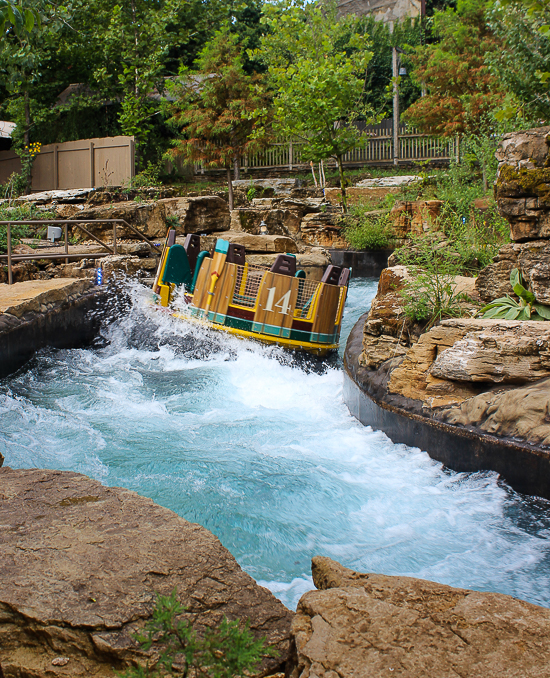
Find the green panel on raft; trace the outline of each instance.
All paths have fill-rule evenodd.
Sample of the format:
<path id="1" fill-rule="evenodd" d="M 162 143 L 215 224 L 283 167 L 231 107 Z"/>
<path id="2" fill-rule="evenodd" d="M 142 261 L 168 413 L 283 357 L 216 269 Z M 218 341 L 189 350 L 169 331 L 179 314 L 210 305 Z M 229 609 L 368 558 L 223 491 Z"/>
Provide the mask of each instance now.
<path id="1" fill-rule="evenodd" d="M 192 275 L 186 251 L 182 245 L 175 244 L 170 247 L 168 252 L 166 264 L 163 276 L 162 284 L 172 283 L 176 285 L 184 284 L 187 286 L 192 282 Z"/>

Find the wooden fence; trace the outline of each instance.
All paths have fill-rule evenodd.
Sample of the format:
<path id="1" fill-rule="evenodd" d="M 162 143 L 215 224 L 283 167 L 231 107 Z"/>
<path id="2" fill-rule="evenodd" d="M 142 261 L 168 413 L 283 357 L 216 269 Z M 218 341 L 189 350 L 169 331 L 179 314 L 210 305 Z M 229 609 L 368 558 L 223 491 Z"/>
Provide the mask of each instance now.
<path id="1" fill-rule="evenodd" d="M 80 188 L 93 188 L 103 186 L 117 186 L 129 181 L 134 175 L 135 142 L 134 137 L 119 136 L 113 137 L 88 139 L 42 146 L 39 154 L 35 157 L 32 170 L 32 191 Z M 11 151 L 0 152 L 0 183 L 5 183 L 13 172 L 21 172 L 21 162 L 19 157 Z"/>
<path id="2" fill-rule="evenodd" d="M 425 134 L 421 134 L 416 130 L 400 124 L 398 161 L 405 162 L 438 161 L 448 162 L 451 158 L 456 158 L 458 153 L 458 139 L 444 139 Z M 260 152 L 240 157 L 240 170 L 282 169 L 292 170 L 309 168 L 309 162 L 302 157 L 305 141 L 280 138 Z M 392 125 L 390 120 L 380 124 L 366 127 L 364 131 L 368 135 L 361 145 L 344 155 L 344 164 L 349 167 L 358 167 L 366 165 L 381 165 L 392 163 L 394 158 Z M 199 162 L 194 165 L 195 173 L 204 173 L 204 169 Z M 335 165 L 335 160 L 329 160 L 326 165 Z"/>

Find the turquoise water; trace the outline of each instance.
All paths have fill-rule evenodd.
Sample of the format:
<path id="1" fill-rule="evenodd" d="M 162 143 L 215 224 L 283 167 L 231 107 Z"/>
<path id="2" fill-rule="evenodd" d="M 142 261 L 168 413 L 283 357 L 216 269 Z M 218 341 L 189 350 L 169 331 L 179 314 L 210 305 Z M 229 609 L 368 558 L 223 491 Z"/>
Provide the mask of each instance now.
<path id="1" fill-rule="evenodd" d="M 131 288 L 133 305 L 126 315 L 106 326 L 104 346 L 83 350 L 48 350 L 39 354 L 24 372 L 0 381 L 0 448 L 11 468 L 45 467 L 83 472 L 106 484 L 131 488 L 214 532 L 246 571 L 294 608 L 301 594 L 311 588 L 310 557 L 325 554 L 357 570 L 422 577 L 457 586 L 504 592 L 550 607 L 550 502 L 517 495 L 493 473 L 459 474 L 443 468 L 418 449 L 392 444 L 384 434 L 363 426 L 351 417 L 342 400 L 342 373 L 337 359 L 324 363 L 293 358 L 281 351 L 190 326 L 147 308 L 142 289 Z M 345 314 L 345 335 L 368 306 L 376 291 L 375 280 L 354 280 Z"/>

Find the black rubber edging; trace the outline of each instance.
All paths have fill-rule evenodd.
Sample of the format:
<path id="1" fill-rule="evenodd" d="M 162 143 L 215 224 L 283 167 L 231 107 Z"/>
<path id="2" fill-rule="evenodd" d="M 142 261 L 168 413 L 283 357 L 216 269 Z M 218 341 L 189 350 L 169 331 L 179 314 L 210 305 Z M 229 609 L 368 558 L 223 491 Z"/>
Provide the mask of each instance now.
<path id="1" fill-rule="evenodd" d="M 388 401 L 392 397 L 378 387 L 373 389 L 377 394 L 368 393 L 372 378 L 367 369 L 359 365 L 358 359 L 362 349 L 363 328 L 366 318 L 366 314 L 359 319 L 349 336 L 344 357 L 344 377 L 343 398 L 352 415 L 363 424 L 384 432 L 395 443 L 400 443 L 426 451 L 430 457 L 459 472 L 495 471 L 515 490 L 522 493 L 550 499 L 550 451 L 441 422 L 406 410 Z"/>

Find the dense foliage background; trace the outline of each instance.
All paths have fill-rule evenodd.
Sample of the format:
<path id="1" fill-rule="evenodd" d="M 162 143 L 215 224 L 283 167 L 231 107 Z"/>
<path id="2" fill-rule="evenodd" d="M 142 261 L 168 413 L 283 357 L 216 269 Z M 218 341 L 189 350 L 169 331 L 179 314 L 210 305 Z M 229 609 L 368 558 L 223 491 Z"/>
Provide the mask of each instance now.
<path id="1" fill-rule="evenodd" d="M 185 85 L 196 72 L 205 78 L 205 53 L 214 53 L 221 30 L 233 46 L 234 67 L 226 60 L 211 78 L 238 74 L 243 125 L 230 93 L 218 90 L 217 115 L 239 127 L 237 154 L 243 147 L 243 128 L 258 145 L 260 137 L 267 143 L 266 130 L 303 133 L 323 114 L 325 124 L 337 130 L 342 143 L 328 137 L 311 150 L 312 160 L 333 156 L 359 136 L 351 132 L 351 122 L 373 122 L 391 116 L 391 47 L 399 46 L 407 75 L 399 77 L 402 119 L 424 131 L 445 135 L 492 138 L 505 128 L 544 124 L 550 116 L 550 10 L 546 0 L 436 0 L 427 2 L 427 16 L 390 27 L 367 17 L 335 23 L 335 5 L 286 0 L 264 3 L 260 0 L 71 0 L 63 3 L 40 0 L 0 0 L 0 118 L 17 123 L 13 146 L 23 155 L 32 142 L 44 144 L 97 136 L 136 135 L 140 168 L 159 161 L 169 148 L 189 152 L 189 109 L 197 106 L 199 90 L 191 96 Z M 220 166 L 229 166 L 232 153 L 227 128 L 223 142 L 230 150 L 220 154 Z M 204 121 L 213 114 L 201 103 Z"/>

